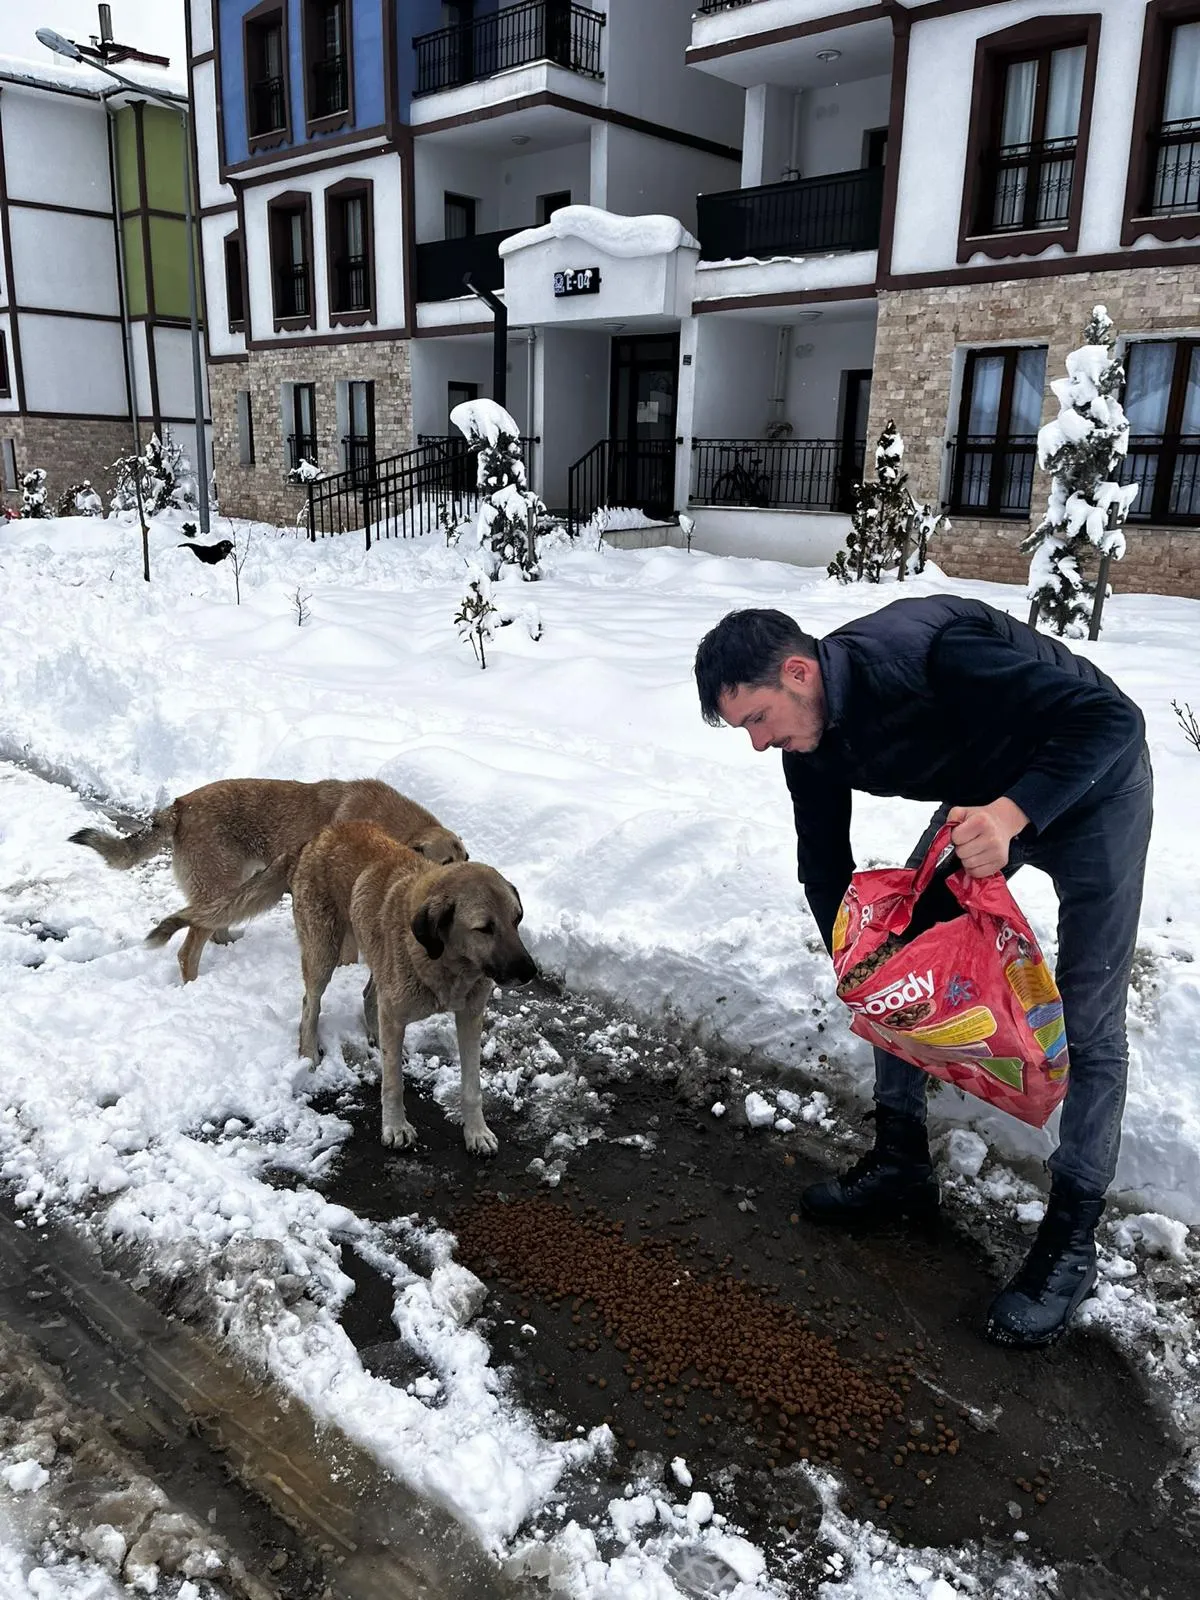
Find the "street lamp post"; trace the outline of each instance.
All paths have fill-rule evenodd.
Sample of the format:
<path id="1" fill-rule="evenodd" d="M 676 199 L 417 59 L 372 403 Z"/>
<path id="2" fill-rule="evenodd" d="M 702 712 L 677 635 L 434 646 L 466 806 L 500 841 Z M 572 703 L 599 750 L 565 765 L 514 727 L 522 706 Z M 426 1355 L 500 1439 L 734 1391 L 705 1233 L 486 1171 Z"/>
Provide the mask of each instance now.
<path id="1" fill-rule="evenodd" d="M 187 103 L 159 93 L 127 78 L 102 62 L 86 57 L 74 42 L 51 29 L 41 28 L 35 31 L 39 42 L 56 54 L 94 67 L 131 91 L 179 113 L 182 137 L 190 333 L 192 352 L 199 528 L 204 537 L 208 535 L 210 526 L 206 437 L 205 433 L 203 364 L 199 326 L 196 256 L 200 243 L 196 230 L 193 200 L 193 176 L 190 155 L 190 123 Z M 119 196 L 114 192 L 114 206 L 119 207 Z"/>

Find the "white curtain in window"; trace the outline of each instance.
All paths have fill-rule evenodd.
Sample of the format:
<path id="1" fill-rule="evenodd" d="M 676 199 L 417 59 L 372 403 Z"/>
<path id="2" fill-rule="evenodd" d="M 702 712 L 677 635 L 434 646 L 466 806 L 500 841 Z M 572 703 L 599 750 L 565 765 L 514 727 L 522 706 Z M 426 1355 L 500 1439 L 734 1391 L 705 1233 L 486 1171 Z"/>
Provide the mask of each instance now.
<path id="1" fill-rule="evenodd" d="M 1086 48 L 1081 45 L 1053 51 L 1051 55 L 1047 102 L 1045 136 L 1046 140 L 1073 138 L 1078 135 Z"/>
<path id="2" fill-rule="evenodd" d="M 345 224 L 346 255 L 352 258 L 358 258 L 365 255 L 364 203 L 362 197 L 354 196 L 346 199 L 344 212 Z"/>
<path id="3" fill-rule="evenodd" d="M 999 405 L 1003 379 L 1004 355 L 977 356 L 974 363 L 968 420 L 968 433 L 973 436 L 995 436 L 999 431 Z"/>
<path id="4" fill-rule="evenodd" d="M 1041 422 L 1046 361 L 1046 351 L 1043 347 L 1018 351 L 1015 365 L 1009 424 L 1009 435 L 1024 436 L 1036 434 Z"/>
<path id="5" fill-rule="evenodd" d="M 1183 435 L 1200 436 L 1200 345 L 1191 351 L 1189 369 L 1180 429 Z"/>
<path id="6" fill-rule="evenodd" d="M 1037 61 L 1031 60 L 1010 63 L 1006 71 L 1001 143 L 1005 147 L 1028 143 L 1032 135 L 1037 79 Z"/>
<path id="7" fill-rule="evenodd" d="M 1200 117 L 1200 21 L 1176 26 L 1172 31 L 1163 115 L 1163 120 L 1168 123 Z"/>
<path id="8" fill-rule="evenodd" d="M 1174 366 L 1176 347 L 1174 343 L 1159 341 L 1138 341 L 1130 346 L 1126 362 L 1127 379 L 1124 400 L 1124 408 L 1133 436 L 1153 436 L 1161 434 L 1165 426 Z"/>

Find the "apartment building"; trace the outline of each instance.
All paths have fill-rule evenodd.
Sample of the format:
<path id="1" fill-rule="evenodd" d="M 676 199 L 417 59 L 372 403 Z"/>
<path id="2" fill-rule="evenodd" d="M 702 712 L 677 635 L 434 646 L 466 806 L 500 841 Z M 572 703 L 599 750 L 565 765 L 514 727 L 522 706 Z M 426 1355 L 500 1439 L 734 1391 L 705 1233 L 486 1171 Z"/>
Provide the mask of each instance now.
<path id="1" fill-rule="evenodd" d="M 183 187 L 183 138 L 181 116 L 89 67 L 50 57 L 38 62 L 2 57 L 0 69 L 0 497 L 15 505 L 21 474 L 35 467 L 46 469 L 48 498 L 52 506 L 67 487 L 86 479 L 108 491 L 113 460 L 134 448 L 135 432 L 173 430 L 191 457 L 195 416 Z M 123 75 L 184 108 L 185 84 L 168 70 L 113 46 L 112 59 Z"/>
<path id="2" fill-rule="evenodd" d="M 227 508 L 265 516 L 294 515 L 297 499 L 284 474 L 303 459 L 358 483 L 382 461 L 450 435 L 449 411 L 462 400 L 495 392 L 494 310 L 484 297 L 506 291 L 502 243 L 570 206 L 623 214 L 658 211 L 691 220 L 698 191 L 737 182 L 742 93 L 728 84 L 691 73 L 684 58 L 691 30 L 691 0 L 607 0 L 590 7 L 561 0 L 443 5 L 430 0 L 189 0 L 189 49 L 200 185 L 218 482 Z M 659 369 L 673 394 L 678 370 L 678 316 L 668 338 L 646 342 L 663 322 L 630 300 L 582 323 L 531 325 L 508 310 L 509 335 L 502 365 L 506 402 L 531 441 L 536 481 L 553 504 L 566 506 L 570 465 L 600 438 L 637 430 L 636 387 Z"/>
<path id="3" fill-rule="evenodd" d="M 1028 566 L 1017 547 L 1044 507 L 1048 481 L 1035 465 L 1036 429 L 1058 411 L 1050 389 L 1094 304 L 1105 303 L 1122 336 L 1132 440 L 1125 475 L 1143 485 L 1131 515 L 1129 555 L 1113 576 L 1119 588 L 1200 595 L 1200 3 L 1183 0 L 900 0 L 897 4 L 812 0 L 719 0 L 699 5 L 687 58 L 695 68 L 746 88 L 742 195 L 715 200 L 701 226 L 694 438 L 721 432 L 748 469 L 739 480 L 744 495 L 779 509 L 755 515 L 761 529 L 796 518 L 816 559 L 838 530 L 819 519 L 889 416 L 902 428 L 914 491 L 947 506 L 954 526 L 933 554 L 953 574 L 1019 580 Z M 753 406 L 729 413 L 705 353 L 734 346 L 742 370 L 757 348 L 759 413 L 782 414 L 790 430 L 753 429 Z M 732 546 L 739 517 L 703 477 L 711 447 L 699 445 L 692 495 L 712 503 L 710 532 Z M 759 542 L 787 549 L 796 535 L 763 533 Z M 775 360 L 759 319 L 776 322 Z"/>
<path id="4" fill-rule="evenodd" d="M 687 507 L 700 547 L 823 564 L 844 540 L 854 483 L 889 416 L 902 428 L 914 492 L 949 508 L 954 527 L 934 554 L 953 573 L 1016 580 L 1026 568 L 1018 549 L 1049 488 L 1035 461 L 1036 428 L 1057 410 L 1049 388 L 1096 302 L 1106 303 L 1124 342 L 1133 440 L 1126 471 L 1142 484 L 1120 587 L 1200 594 L 1200 0 L 787 0 L 607 0 L 397 4 L 395 0 L 190 0 L 191 66 L 202 187 L 218 469 L 226 504 L 267 516 L 296 510 L 283 472 L 304 457 L 352 489 L 377 467 L 446 440 L 455 403 L 499 390 L 527 436 L 534 484 L 578 521 L 602 504 L 631 504 L 665 521 Z M 508 328 L 496 362 L 496 302 Z"/>

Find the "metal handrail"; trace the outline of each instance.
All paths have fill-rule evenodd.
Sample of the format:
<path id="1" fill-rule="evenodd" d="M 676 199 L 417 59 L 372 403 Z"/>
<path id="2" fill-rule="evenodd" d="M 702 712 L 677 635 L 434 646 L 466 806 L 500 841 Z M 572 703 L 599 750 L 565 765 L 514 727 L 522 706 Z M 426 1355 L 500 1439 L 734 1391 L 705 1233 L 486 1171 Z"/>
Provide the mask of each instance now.
<path id="1" fill-rule="evenodd" d="M 312 62 L 313 98 L 311 117 L 315 120 L 347 111 L 349 107 L 348 78 L 346 57 L 339 54 Z"/>
<path id="2" fill-rule="evenodd" d="M 950 444 L 950 488 L 947 505 L 951 513 L 961 516 L 1019 520 L 1028 516 L 1032 499 L 1033 477 L 1037 454 L 1036 435 L 967 434 L 961 435 Z"/>
<path id="3" fill-rule="evenodd" d="M 853 441 L 849 447 L 841 439 L 757 439 L 699 438 L 692 440 L 693 460 L 691 499 L 700 504 L 766 508 L 847 511 L 852 507 L 854 485 L 861 480 L 865 449 L 863 441 Z"/>
<path id="4" fill-rule="evenodd" d="M 701 258 L 709 261 L 778 255 L 873 249 L 879 245 L 884 173 L 883 168 L 869 167 L 831 175 L 700 195 L 696 204 Z"/>
<path id="5" fill-rule="evenodd" d="M 258 80 L 250 86 L 251 107 L 251 137 L 258 137 L 285 129 L 287 124 L 285 89 L 284 79 L 280 76 Z"/>
<path id="6" fill-rule="evenodd" d="M 416 97 L 469 83 L 542 59 L 586 77 L 602 78 L 601 37 L 607 16 L 570 0 L 523 0 L 462 23 L 412 38 L 416 57 Z"/>

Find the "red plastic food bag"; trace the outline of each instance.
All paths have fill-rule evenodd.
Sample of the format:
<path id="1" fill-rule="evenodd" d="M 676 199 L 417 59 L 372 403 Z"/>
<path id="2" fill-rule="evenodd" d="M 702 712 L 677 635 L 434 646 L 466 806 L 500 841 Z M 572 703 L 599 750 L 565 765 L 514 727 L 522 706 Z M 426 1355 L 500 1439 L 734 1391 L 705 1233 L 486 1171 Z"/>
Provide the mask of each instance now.
<path id="1" fill-rule="evenodd" d="M 920 867 L 855 872 L 833 929 L 833 956 L 839 996 L 853 1011 L 852 1030 L 873 1044 L 1039 1128 L 1067 1092 L 1068 1055 L 1061 997 L 1033 934 L 1001 874 L 978 880 L 956 870 L 945 881 L 965 914 L 932 927 L 906 944 L 899 939 L 911 922 L 917 900 L 953 849 L 948 825 L 937 833 Z"/>

